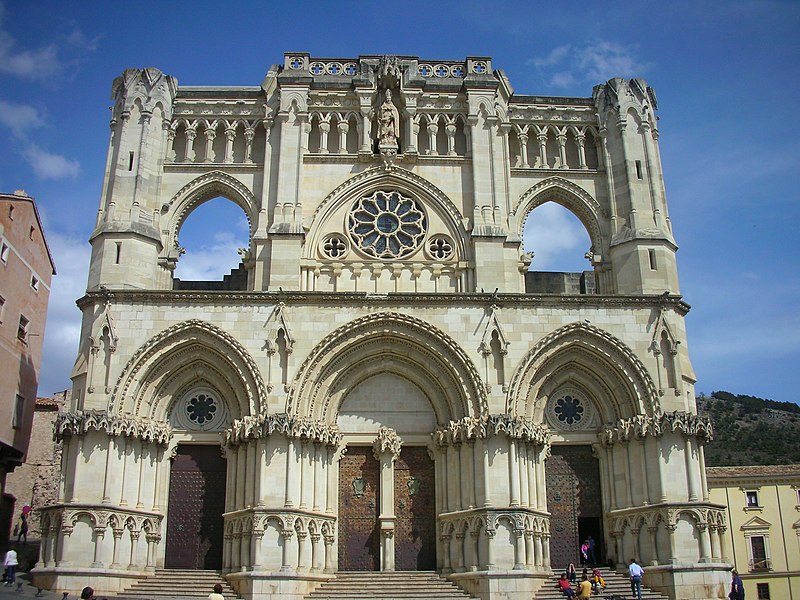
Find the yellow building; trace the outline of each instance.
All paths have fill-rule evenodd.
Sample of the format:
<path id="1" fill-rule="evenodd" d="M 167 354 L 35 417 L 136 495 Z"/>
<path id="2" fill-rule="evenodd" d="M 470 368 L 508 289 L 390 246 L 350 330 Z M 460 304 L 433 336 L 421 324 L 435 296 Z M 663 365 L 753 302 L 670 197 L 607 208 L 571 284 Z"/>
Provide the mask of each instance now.
<path id="1" fill-rule="evenodd" d="M 787 599 L 800 598 L 800 465 L 775 465 L 771 466 L 748 466 L 710 467 L 706 470 L 711 503 L 726 504 L 728 511 L 727 547 L 731 549 L 733 556 L 729 557 L 742 577 L 748 599 L 765 599 L 774 598 Z"/>

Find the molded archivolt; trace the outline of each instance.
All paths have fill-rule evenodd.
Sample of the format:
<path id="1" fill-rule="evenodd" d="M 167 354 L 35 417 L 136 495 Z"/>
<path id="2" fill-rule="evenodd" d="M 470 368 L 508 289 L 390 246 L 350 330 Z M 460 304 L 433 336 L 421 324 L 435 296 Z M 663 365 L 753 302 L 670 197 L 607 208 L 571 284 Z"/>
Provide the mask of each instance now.
<path id="1" fill-rule="evenodd" d="M 233 420 L 248 415 L 256 415 L 266 408 L 266 388 L 256 364 L 245 348 L 232 336 L 210 323 L 194 319 L 173 325 L 153 337 L 137 350 L 126 365 L 116 384 L 108 409 L 111 414 L 127 414 L 167 421 L 173 403 L 179 399 L 180 395 L 196 385 L 207 385 L 215 389 L 226 403 Z"/>
<path id="2" fill-rule="evenodd" d="M 463 216 L 450 199 L 436 186 L 422 177 L 404 169 L 393 169 L 387 172 L 384 168 L 376 167 L 357 174 L 334 189 L 319 205 L 311 219 L 305 244 L 304 258 L 314 258 L 316 250 L 324 236 L 332 231 L 341 231 L 341 223 L 331 227 L 328 224 L 333 215 L 346 203 L 350 203 L 355 199 L 381 189 L 395 189 L 414 198 L 421 200 L 426 210 L 435 212 L 446 226 L 456 245 L 456 255 L 463 258 L 467 256 L 466 233 Z"/>
<path id="3" fill-rule="evenodd" d="M 309 355 L 299 370 L 289 392 L 288 409 L 289 414 L 335 423 L 339 408 L 348 391 L 361 382 L 379 373 L 393 373 L 408 380 L 426 393 L 434 411 L 439 425 L 468 416 L 488 415 L 486 393 L 477 371 L 469 358 L 454 340 L 428 323 L 410 316 L 391 312 L 385 312 L 359 318 L 337 329 L 320 342 Z"/>
<path id="4" fill-rule="evenodd" d="M 181 227 L 189 214 L 206 201 L 219 196 L 227 198 L 239 206 L 244 212 L 248 221 L 251 236 L 252 236 L 258 208 L 256 199 L 252 192 L 240 181 L 222 171 L 214 170 L 198 177 L 188 183 L 175 194 L 168 203 L 164 204 L 161 212 L 166 214 L 162 219 L 163 229 L 167 238 L 165 242 L 165 248 L 173 247 Z"/>
<path id="5" fill-rule="evenodd" d="M 532 418 L 538 422 L 544 422 L 544 411 L 549 395 L 565 385 L 575 386 L 585 392 L 594 402 L 602 420 L 606 422 L 641 414 L 652 416 L 660 412 L 656 388 L 644 365 L 622 341 L 601 329 L 585 323 L 576 322 L 558 329 L 544 338 L 526 354 L 514 375 L 507 396 L 506 411 L 511 414 Z"/>
<path id="6" fill-rule="evenodd" d="M 517 233 L 522 240 L 526 221 L 533 210 L 545 203 L 551 201 L 556 202 L 574 214 L 581 222 L 588 232 L 595 254 L 603 254 L 606 249 L 602 233 L 603 228 L 601 224 L 605 222 L 606 217 L 600 204 L 587 192 L 575 184 L 561 177 L 550 177 L 534 185 L 521 196 L 514 207 L 510 217 L 517 220 Z"/>

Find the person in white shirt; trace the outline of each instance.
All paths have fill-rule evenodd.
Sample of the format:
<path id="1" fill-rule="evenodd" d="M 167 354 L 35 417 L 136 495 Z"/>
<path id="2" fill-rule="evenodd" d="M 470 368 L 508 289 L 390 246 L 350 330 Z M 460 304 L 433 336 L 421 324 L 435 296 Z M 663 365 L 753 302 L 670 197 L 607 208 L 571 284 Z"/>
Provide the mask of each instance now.
<path id="1" fill-rule="evenodd" d="M 224 596 L 222 594 L 223 588 L 221 584 L 218 583 L 214 585 L 213 592 L 208 596 L 208 600 L 224 600 Z"/>
<path id="2" fill-rule="evenodd" d="M 632 595 L 639 600 L 641 600 L 641 581 L 644 571 L 642 567 L 636 563 L 634 559 L 630 559 L 629 571 L 631 584 Z"/>
<path id="3" fill-rule="evenodd" d="M 5 555 L 4 564 L 6 571 L 6 586 L 11 586 L 15 581 L 16 570 L 18 563 L 18 559 L 16 551 L 13 549 L 9 549 Z"/>

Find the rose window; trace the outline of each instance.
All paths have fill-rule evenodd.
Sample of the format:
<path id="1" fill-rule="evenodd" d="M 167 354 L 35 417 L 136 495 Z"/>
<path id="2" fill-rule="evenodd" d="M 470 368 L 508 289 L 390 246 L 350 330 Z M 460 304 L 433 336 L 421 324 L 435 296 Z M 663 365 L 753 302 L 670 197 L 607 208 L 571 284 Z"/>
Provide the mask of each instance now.
<path id="1" fill-rule="evenodd" d="M 584 409 L 579 400 L 570 395 L 565 395 L 556 401 L 554 410 L 558 420 L 568 425 L 576 425 L 583 417 Z"/>
<path id="2" fill-rule="evenodd" d="M 584 430 L 591 429 L 597 426 L 597 416 L 592 403 L 588 401 L 579 390 L 572 388 L 566 388 L 551 396 L 547 404 L 546 411 L 547 420 L 550 426 L 557 430 Z"/>
<path id="3" fill-rule="evenodd" d="M 371 195 L 355 201 L 348 218 L 348 229 L 352 240 L 361 251 L 376 258 L 402 258 L 416 251 L 422 243 L 426 228 L 426 217 L 416 200 L 403 196 L 398 191 L 377 191 Z"/>
<path id="4" fill-rule="evenodd" d="M 192 421 L 202 426 L 206 421 L 210 421 L 218 410 L 214 399 L 206 394 L 201 393 L 189 399 L 186 406 L 187 417 Z"/>

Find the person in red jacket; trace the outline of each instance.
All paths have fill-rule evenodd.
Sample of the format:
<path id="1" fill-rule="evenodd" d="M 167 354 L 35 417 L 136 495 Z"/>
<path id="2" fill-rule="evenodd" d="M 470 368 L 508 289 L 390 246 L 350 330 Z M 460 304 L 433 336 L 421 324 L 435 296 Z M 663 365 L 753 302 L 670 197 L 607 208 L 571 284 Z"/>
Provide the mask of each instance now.
<path id="1" fill-rule="evenodd" d="M 569 580 L 565 572 L 558 581 L 558 585 L 560 590 L 564 596 L 570 599 L 574 597 L 575 593 L 573 589 L 571 588 Z"/>

